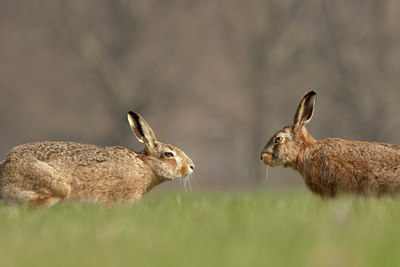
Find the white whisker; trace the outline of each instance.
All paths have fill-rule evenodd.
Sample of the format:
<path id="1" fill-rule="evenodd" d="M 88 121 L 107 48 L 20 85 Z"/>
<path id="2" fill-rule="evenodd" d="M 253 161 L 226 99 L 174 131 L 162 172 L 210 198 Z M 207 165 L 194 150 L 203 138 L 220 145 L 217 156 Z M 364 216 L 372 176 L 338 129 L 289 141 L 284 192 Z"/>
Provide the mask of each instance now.
<path id="1" fill-rule="evenodd" d="M 192 189 L 191 180 L 191 176 L 188 176 L 187 180 L 188 178 L 188 182 L 191 195 L 192 193 Z"/>
<path id="2" fill-rule="evenodd" d="M 269 165 L 267 165 L 266 171 L 265 182 L 267 182 L 269 173 Z"/>
<path id="3" fill-rule="evenodd" d="M 185 192 L 188 192 L 188 187 L 191 194 L 192 193 L 192 189 L 190 177 L 192 176 L 188 176 L 183 179 L 184 184 Z"/>

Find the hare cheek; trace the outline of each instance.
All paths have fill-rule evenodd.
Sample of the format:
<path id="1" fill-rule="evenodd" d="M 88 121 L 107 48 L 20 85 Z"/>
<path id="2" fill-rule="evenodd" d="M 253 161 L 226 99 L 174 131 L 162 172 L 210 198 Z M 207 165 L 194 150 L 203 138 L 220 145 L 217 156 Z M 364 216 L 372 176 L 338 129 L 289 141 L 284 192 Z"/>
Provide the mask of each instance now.
<path id="1" fill-rule="evenodd" d="M 281 157 L 281 150 L 280 152 L 279 147 L 275 147 L 272 155 L 270 156 L 271 158 L 269 165 L 273 167 L 282 165 L 283 163 L 283 161 Z"/>

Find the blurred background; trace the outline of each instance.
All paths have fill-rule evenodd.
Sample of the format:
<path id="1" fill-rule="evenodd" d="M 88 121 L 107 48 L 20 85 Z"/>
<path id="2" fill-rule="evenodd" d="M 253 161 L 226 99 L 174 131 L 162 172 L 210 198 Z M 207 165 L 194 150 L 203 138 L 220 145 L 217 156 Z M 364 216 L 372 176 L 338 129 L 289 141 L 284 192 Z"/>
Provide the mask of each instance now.
<path id="1" fill-rule="evenodd" d="M 141 113 L 152 127 L 159 139 L 178 146 L 194 160 L 196 167 L 192 180 L 193 190 L 232 189 L 259 187 L 305 187 L 301 176 L 291 169 L 271 168 L 266 182 L 266 167 L 259 159 L 261 150 L 270 137 L 278 130 L 291 123 L 298 104 L 305 92 L 311 89 L 318 93 L 317 105 L 313 120 L 308 125 L 308 131 L 317 139 L 333 137 L 400 144 L 400 29 L 400 2 L 395 0 L 340 0 L 334 1 L 312 0 L 203 0 L 199 1 L 111 0 L 38 0 L 32 1 L 6 0 L 0 2 L 0 157 L 2 160 L 13 146 L 28 142 L 50 140 L 67 140 L 104 146 L 121 145 L 137 150 L 143 149 L 131 132 L 126 119 L 126 112 L 132 110 Z M 158 190 L 183 187 L 178 181 L 160 185 Z"/>

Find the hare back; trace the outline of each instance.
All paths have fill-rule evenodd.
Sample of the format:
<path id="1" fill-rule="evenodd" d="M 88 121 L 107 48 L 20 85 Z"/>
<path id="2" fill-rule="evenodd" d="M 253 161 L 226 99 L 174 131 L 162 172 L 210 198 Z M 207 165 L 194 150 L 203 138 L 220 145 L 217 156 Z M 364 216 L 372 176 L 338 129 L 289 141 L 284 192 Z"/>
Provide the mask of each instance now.
<path id="1" fill-rule="evenodd" d="M 38 142 L 34 143 L 30 143 L 14 147 L 6 158 L 9 160 L 17 159 L 19 161 L 26 159 L 33 158 L 45 162 L 56 162 L 61 161 L 65 164 L 70 164 L 89 165 L 93 163 L 111 160 L 118 158 L 123 158 L 130 157 L 136 153 L 123 147 L 100 147 L 93 145 L 70 142 Z"/>
<path id="2" fill-rule="evenodd" d="M 400 146 L 371 142 L 347 141 L 339 139 L 327 139 L 316 143 L 306 154 L 303 166 L 300 171 L 303 175 L 304 179 L 311 190 L 322 195 L 333 195 L 340 191 L 350 191 L 356 193 L 375 193 L 379 194 L 400 191 Z"/>
<path id="3" fill-rule="evenodd" d="M 97 201 L 111 203 L 120 200 L 136 201 L 145 193 L 150 184 L 154 182 L 153 172 L 143 159 L 144 155 L 138 154 L 126 148 L 120 147 L 101 147 L 71 142 L 42 142 L 23 145 L 13 148 L 3 163 L 3 172 L 0 178 L 2 196 L 7 195 L 7 188 L 12 188 L 14 196 L 17 190 L 19 195 L 21 191 L 50 194 L 74 200 Z"/>

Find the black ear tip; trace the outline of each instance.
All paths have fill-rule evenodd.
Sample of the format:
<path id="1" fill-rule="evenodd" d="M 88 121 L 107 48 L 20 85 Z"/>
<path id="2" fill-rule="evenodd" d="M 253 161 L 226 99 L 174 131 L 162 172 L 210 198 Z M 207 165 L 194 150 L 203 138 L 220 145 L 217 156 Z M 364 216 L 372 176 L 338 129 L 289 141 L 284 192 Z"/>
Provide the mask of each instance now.
<path id="1" fill-rule="evenodd" d="M 140 115 L 132 111 L 130 111 L 129 110 L 128 115 L 132 117 L 136 120 L 138 120 L 140 117 Z"/>
<path id="2" fill-rule="evenodd" d="M 311 97 L 316 95 L 316 93 L 312 90 L 308 91 L 305 95 L 305 97 Z"/>

